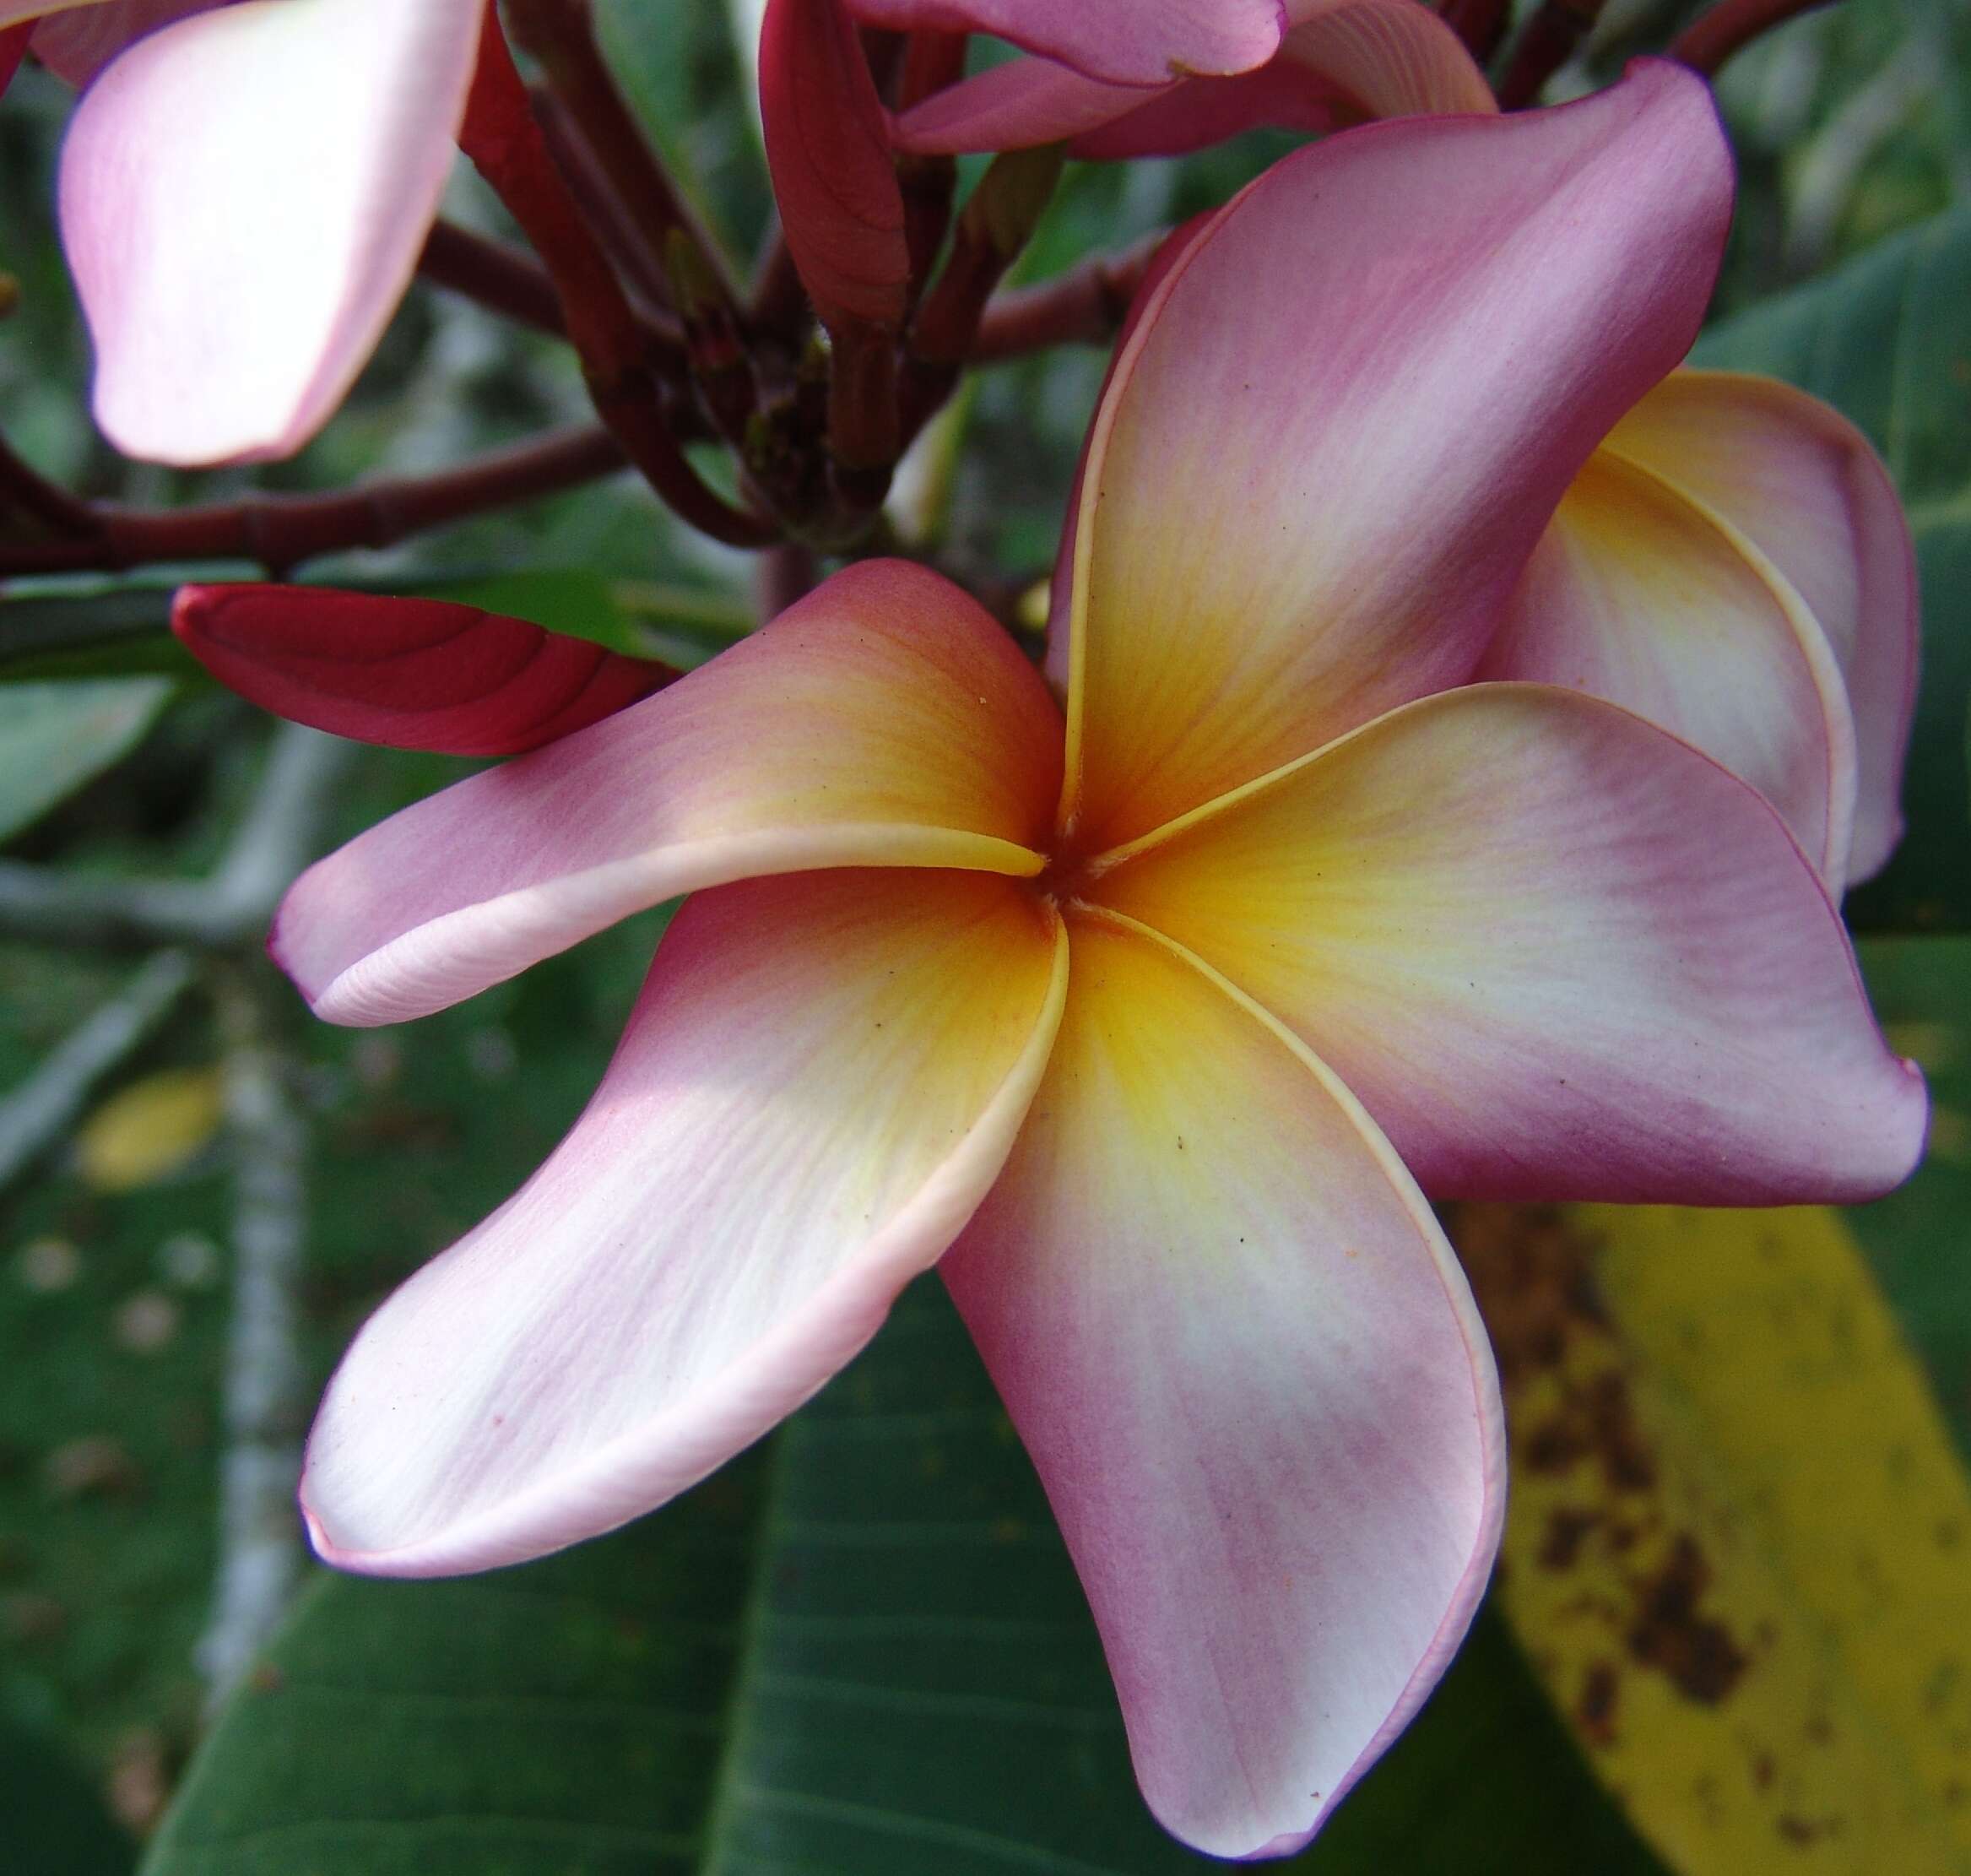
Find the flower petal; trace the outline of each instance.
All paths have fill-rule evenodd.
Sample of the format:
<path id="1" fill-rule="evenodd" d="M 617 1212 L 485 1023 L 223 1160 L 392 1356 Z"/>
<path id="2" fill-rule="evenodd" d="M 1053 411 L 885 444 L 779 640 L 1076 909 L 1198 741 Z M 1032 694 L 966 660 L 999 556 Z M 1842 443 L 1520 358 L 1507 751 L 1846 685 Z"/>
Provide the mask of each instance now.
<path id="1" fill-rule="evenodd" d="M 180 465 L 290 455 L 326 420 L 363 365 L 407 286 L 447 176 L 472 73 L 485 0 L 250 0 L 168 24 L 116 59 L 79 103 L 62 155 L 59 202 L 64 241 L 96 350 L 95 414 L 106 436 L 127 454 Z"/>
<path id="2" fill-rule="evenodd" d="M 1572 105 L 1505 117 L 1405 119 L 1336 136 L 1276 164 L 1193 241 L 1162 284 L 1121 358 L 1095 422 L 1075 534 L 1067 809 L 1091 848 L 1130 839 L 1400 702 L 1468 677 L 1511 588 L 1568 484 L 1617 417 L 1682 356 L 1703 311 L 1730 211 L 1730 162 L 1708 89 L 1689 72 L 1645 62 L 1619 85 Z"/>
<path id="3" fill-rule="evenodd" d="M 903 320 L 910 270 L 903 203 L 882 107 L 853 25 L 837 0 L 768 0 L 758 47 L 760 98 L 765 144 L 787 241 L 801 278 L 819 311 L 831 323 L 842 315 L 892 327 Z"/>
<path id="4" fill-rule="evenodd" d="M 172 627 L 178 638 L 214 677 L 253 702 L 284 718 L 351 739 L 387 746 L 479 756 L 510 754 L 540 746 L 615 713 L 678 677 L 669 664 L 609 652 L 599 645 L 513 618 L 458 604 L 285 585 L 246 583 L 181 588 L 173 605 Z"/>
<path id="5" fill-rule="evenodd" d="M 1228 78 L 1187 79 L 1150 93 L 1091 79 L 1042 58 L 1008 62 L 931 96 L 899 118 L 896 138 L 902 148 L 929 153 L 994 150 L 1068 138 L 1074 156 L 1097 160 L 1186 153 L 1263 125 L 1317 133 L 1354 118 L 1497 111 L 1492 93 L 1460 40 L 1439 16 L 1412 0 L 1291 0 L 1291 24 L 1275 57 L 1261 68 Z"/>
<path id="6" fill-rule="evenodd" d="M 1775 564 L 1799 592 L 1827 634 L 1844 674 L 1855 720 L 1860 779 L 1849 881 L 1868 877 L 1884 864 L 1901 834 L 1900 791 L 1915 693 L 1920 615 L 1913 545 L 1892 481 L 1866 439 L 1838 412 L 1779 381 L 1725 372 L 1679 371 L 1643 399 L 1611 433 L 1606 447 L 1674 484 L 1731 522 Z"/>
<path id="7" fill-rule="evenodd" d="M 1259 66 L 1275 52 L 1286 26 L 1281 0 L 1108 0 L 1099 7 L 1082 0 L 848 0 L 852 9 L 864 22 L 893 29 L 988 32 L 1095 77 L 1127 84 L 1149 85 L 1189 74 L 1234 73 Z"/>
<path id="8" fill-rule="evenodd" d="M 1419 1705 L 1454 1650 L 1481 1593 L 1497 1541 L 1503 1487 L 1499 1408 L 1489 1351 L 1462 1275 L 1415 1185 L 1346 1087 L 1269 1017 L 1151 934 L 1086 915 L 1070 918 L 1071 985 L 1055 1055 L 1005 1170 L 942 1269 L 1042 1477 L 1089 1595 L 1121 1696 L 1140 1782 L 1161 1823 L 1189 1843 L 1217 1856 L 1282 1855 L 1299 1846 Z"/>
<path id="9" fill-rule="evenodd" d="M 1927 1105 L 1920 1075 L 1889 1054 L 1872 1019 L 1838 913 L 1768 803 L 1712 760 L 1624 710 L 1568 690 L 1519 684 L 1474 686 L 1411 704 L 1201 814 L 1096 881 L 1100 898 L 1191 947 L 1283 1019 L 1355 1089 L 1432 1197 L 1579 1199 L 1704 1204 L 1851 1201 L 1879 1195 L 1908 1175 L 1921 1149 Z"/>
<path id="10" fill-rule="evenodd" d="M 1828 880 L 1840 884 L 1851 840 L 1855 780 L 1853 721 L 1842 676 L 1825 634 L 1788 580 L 1729 522 L 1649 471 L 1605 448 L 1578 475 L 1529 565 L 1478 675 L 1566 684 L 1621 704 L 1693 743 L 1760 789 L 1777 808 Z"/>
<path id="11" fill-rule="evenodd" d="M 987 614 L 947 580 L 907 563 L 867 561 L 838 575 L 772 624 L 652 699 L 407 809 L 308 870 L 283 903 L 272 948 L 320 1016 L 358 1025 L 403 1020 L 456 1002 L 636 910 L 685 892 L 764 874 L 853 865 L 950 867 L 1033 875 L 1059 773 L 1059 718 L 1039 678 Z"/>
<path id="12" fill-rule="evenodd" d="M 899 1288 L 941 1254 L 998 1173 L 1042 1071 L 1065 992 L 1066 941 L 1030 892 L 979 875 L 846 872 L 747 882 L 693 898 L 673 923 L 616 1057 L 589 1108 L 552 1157 L 512 1201 L 399 1289 L 364 1328 L 332 1380 L 311 1440 L 301 1495 L 317 1550 L 332 1564 L 379 1575 L 441 1575 L 521 1560 L 615 1527 L 700 1479 L 805 1399 L 869 1340 Z"/>

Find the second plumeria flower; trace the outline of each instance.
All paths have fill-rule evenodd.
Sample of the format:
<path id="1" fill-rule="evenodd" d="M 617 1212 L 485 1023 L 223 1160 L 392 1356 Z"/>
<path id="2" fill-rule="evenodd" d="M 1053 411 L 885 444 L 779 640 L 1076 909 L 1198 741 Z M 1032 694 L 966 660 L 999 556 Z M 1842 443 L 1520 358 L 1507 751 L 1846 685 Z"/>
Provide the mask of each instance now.
<path id="1" fill-rule="evenodd" d="M 356 1024 L 403 1020 L 453 1003 L 629 914 L 685 892 L 613 1065 L 571 1135 L 510 1202 L 409 1280 L 363 1329 L 331 1384 L 310 1445 L 302 1499 L 320 1553 L 346 1569 L 416 1576 L 512 1563 L 610 1529 L 700 1479 L 813 1393 L 869 1339 L 902 1286 L 939 1261 L 1044 1480 L 1102 1629 L 1148 1801 L 1172 1832 L 1220 1856 L 1284 1854 L 1304 1842 L 1423 1700 L 1466 1627 L 1493 1559 L 1503 1490 L 1498 1396 L 1482 1329 L 1427 1199 L 1471 1196 L 1723 1203 L 1859 1200 L 1898 1182 L 1921 1148 L 1924 1089 L 1883 1045 L 1823 881 L 1768 800 L 1706 755 L 1611 703 L 1543 683 L 1470 683 L 1558 502 L 1612 426 L 1676 365 L 1697 329 L 1730 213 L 1730 160 L 1703 84 L 1657 65 L 1582 104 L 1519 117 L 1415 120 L 1346 134 L 1281 163 L 1210 224 L 1158 285 L 1118 360 L 1094 425 L 1064 570 L 1064 707 L 981 609 L 934 573 L 891 562 L 852 567 L 755 637 L 652 697 L 405 811 L 311 870 L 281 910 L 274 950 L 321 1015 Z"/>

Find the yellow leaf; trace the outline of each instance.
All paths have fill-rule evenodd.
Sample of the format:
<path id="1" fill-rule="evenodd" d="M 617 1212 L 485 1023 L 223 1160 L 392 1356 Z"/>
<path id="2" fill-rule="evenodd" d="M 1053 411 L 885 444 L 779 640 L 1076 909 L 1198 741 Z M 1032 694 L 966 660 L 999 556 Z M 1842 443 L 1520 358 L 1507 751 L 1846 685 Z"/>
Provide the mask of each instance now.
<path id="1" fill-rule="evenodd" d="M 1498 1593 L 1509 1621 L 1587 1756 L 1659 1855 L 1687 1876 L 1762 1876 L 1768 1871 L 1908 1876 L 1971 1870 L 1971 1490 L 1933 1399 L 1844 1223 L 1833 1211 L 1730 1212 L 1601 1207 L 1544 1209 L 1460 1207 L 1454 1228 L 1497 1345 L 1506 1391 L 1513 1472 Z"/>
<path id="2" fill-rule="evenodd" d="M 163 1179 L 186 1164 L 209 1141 L 221 1123 L 224 1099 L 221 1071 L 216 1067 L 160 1071 L 123 1088 L 98 1108 L 82 1125 L 76 1141 L 76 1158 L 81 1174 L 89 1184 L 106 1191 L 128 1190 Z"/>

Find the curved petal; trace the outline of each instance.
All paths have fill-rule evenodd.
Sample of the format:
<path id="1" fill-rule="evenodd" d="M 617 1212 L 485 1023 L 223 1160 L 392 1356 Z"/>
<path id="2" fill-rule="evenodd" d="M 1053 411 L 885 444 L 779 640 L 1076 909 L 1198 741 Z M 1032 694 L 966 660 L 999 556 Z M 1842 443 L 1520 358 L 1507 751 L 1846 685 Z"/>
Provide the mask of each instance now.
<path id="1" fill-rule="evenodd" d="M 1042 1074 L 1065 991 L 1066 941 L 1031 893 L 981 876 L 849 872 L 743 883 L 692 899 L 673 924 L 615 1059 L 589 1108 L 555 1152 L 513 1200 L 398 1289 L 361 1331 L 331 1382 L 310 1442 L 301 1493 L 313 1539 L 326 1561 L 365 1572 L 424 1576 L 509 1564 L 614 1528 L 702 1477 L 808 1397 L 869 1339 L 900 1288 L 942 1253 L 997 1174 Z"/>
<path id="2" fill-rule="evenodd" d="M 1889 1054 L 1871 1016 L 1839 918 L 1812 869 L 1764 799 L 1708 757 L 1615 705 L 1546 686 L 1487 684 L 1413 703 L 1193 818 L 1095 882 L 1100 898 L 1190 946 L 1291 1026 L 1355 1090 L 1432 1196 L 1698 1203 L 1849 1202 L 1877 1196 L 1906 1177 L 1921 1150 L 1927 1104 L 1920 1075 Z"/>
<path id="3" fill-rule="evenodd" d="M 1350 132 L 1291 156 L 1266 173 L 1194 240 L 1162 283 L 1116 368 L 1092 431 L 1073 548 L 1067 816 L 1089 850 L 1133 838 L 1394 705 L 1467 678 L 1524 562 L 1569 483 L 1615 420 L 1681 357 L 1703 311 L 1730 210 L 1730 163 L 1708 89 L 1687 71 L 1643 62 L 1621 84 L 1573 105 L 1508 117 L 1409 119 Z"/>
<path id="4" fill-rule="evenodd" d="M 830 323 L 843 314 L 892 327 L 903 320 L 910 270 L 903 203 L 881 104 L 853 26 L 837 0 L 768 0 L 759 42 L 759 88 L 763 133 L 777 201 L 790 252 L 811 298 Z"/>
<path id="5" fill-rule="evenodd" d="M 1292 0 L 1290 29 L 1275 57 L 1261 68 L 1228 78 L 1190 79 L 1151 91 L 1100 83 L 1040 58 L 1009 62 L 932 96 L 898 119 L 899 145 L 926 153 L 1001 149 L 1067 138 L 1075 156 L 1095 160 L 1186 153 L 1263 125 L 1317 133 L 1356 118 L 1497 111 L 1492 91 L 1463 43 L 1439 16 L 1412 0 Z"/>
<path id="6" fill-rule="evenodd" d="M 181 642 L 216 679 L 255 703 L 284 718 L 351 739 L 387 746 L 478 756 L 506 755 L 538 747 L 609 717 L 680 675 L 663 663 L 612 653 L 593 643 L 466 605 L 278 584 L 246 583 L 181 588 L 173 603 L 172 629 Z"/>
<path id="7" fill-rule="evenodd" d="M 229 3 L 230 0 L 84 0 L 55 10 L 44 6 L 38 9 L 46 14 L 35 27 L 32 45 L 35 57 L 64 81 L 79 89 L 89 84 L 108 62 L 133 42 L 179 19 Z"/>
<path id="8" fill-rule="evenodd" d="M 1282 1855 L 1299 1847 L 1419 1705 L 1457 1646 L 1482 1591 L 1497 1541 L 1503 1485 L 1499 1408 L 1490 1354 L 1461 1272 L 1409 1175 L 1346 1087 L 1270 1017 L 1150 934 L 1086 916 L 1070 918 L 1071 987 L 1053 1060 L 1004 1172 L 942 1269 L 1046 1486 L 1101 1627 L 1145 1797 L 1167 1830 L 1215 1856 Z"/>
<path id="9" fill-rule="evenodd" d="M 1920 611 L 1913 545 L 1893 484 L 1868 441 L 1845 418 L 1814 398 L 1779 381 L 1739 374 L 1686 370 L 1673 374 L 1628 413 L 1607 439 L 1607 447 L 1649 469 L 1725 517 L 1773 562 L 1798 591 L 1825 632 L 1844 673 L 1855 719 L 1859 785 L 1849 881 L 1867 878 L 1885 863 L 1901 834 L 1900 791 L 1916 690 Z"/>
<path id="10" fill-rule="evenodd" d="M 360 1025 L 401 1020 L 447 1006 L 634 912 L 680 893 L 745 877 L 840 866 L 934 866 L 1033 875 L 1059 773 L 1059 718 L 1041 680 L 988 615 L 947 580 L 907 563 L 868 561 L 843 572 L 761 631 L 652 698 L 501 768 L 471 778 L 385 821 L 305 873 L 282 904 L 271 948 L 321 1017 Z"/>
<path id="11" fill-rule="evenodd" d="M 8 25 L 0 25 L 0 96 L 3 96 L 26 52 L 33 26 L 31 19 L 26 22 Z"/>
<path id="12" fill-rule="evenodd" d="M 1790 583 L 1728 522 L 1648 470 L 1604 449 L 1577 476 L 1529 565 L 1478 675 L 1564 684 L 1623 705 L 1705 751 L 1768 796 L 1829 881 L 1841 884 L 1851 841 L 1855 783 L 1853 721 L 1840 672 L 1824 633 Z"/>
<path id="13" fill-rule="evenodd" d="M 1186 75 L 1241 72 L 1260 65 L 1275 52 L 1286 27 L 1286 12 L 1280 0 L 1110 0 L 1094 7 L 1085 0 L 847 0 L 853 12 L 867 23 L 897 30 L 975 30 L 992 34 L 1094 77 L 1126 84 L 1148 85 Z"/>
<path id="14" fill-rule="evenodd" d="M 116 58 L 79 101 L 62 154 L 59 205 L 64 242 L 96 350 L 95 413 L 106 436 L 131 456 L 182 465 L 290 455 L 328 418 L 367 358 L 409 280 L 449 171 L 474 66 L 484 0 L 248 0 L 166 25 Z"/>

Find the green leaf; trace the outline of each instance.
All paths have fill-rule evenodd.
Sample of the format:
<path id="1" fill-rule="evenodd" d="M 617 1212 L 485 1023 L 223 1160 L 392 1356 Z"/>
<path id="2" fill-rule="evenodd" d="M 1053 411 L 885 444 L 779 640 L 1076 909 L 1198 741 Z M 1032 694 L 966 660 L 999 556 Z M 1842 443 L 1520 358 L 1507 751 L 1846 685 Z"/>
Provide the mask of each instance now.
<path id="1" fill-rule="evenodd" d="M 734 1876 L 1162 1876 L 1208 1867 L 1158 1830 L 1136 1794 L 1113 1693 L 1084 1601 L 1034 1477 L 942 1291 L 930 1282 L 908 1293 L 872 1350 L 775 1439 L 673 1505 L 615 1537 L 517 1570 L 460 1581 L 403 1585 L 336 1578 L 318 1583 L 200 1755 L 147 1864 L 151 1876 L 629 1876 L 674 1869 Z M 1495 1621 L 1486 1616 L 1435 1700 L 1296 1868 L 1391 1876 L 1411 1871 L 1646 1876 L 1658 1868 L 1599 1796 Z"/>
<path id="2" fill-rule="evenodd" d="M 1971 681 L 1971 208 L 1961 208 L 1883 243 L 1830 275 L 1747 310 L 1706 335 L 1694 357 L 1702 365 L 1772 373 L 1826 399 L 1859 425 L 1884 455 L 1907 506 L 1917 546 L 1924 602 L 1923 673 L 1904 797 L 1909 831 L 1886 872 L 1849 896 L 1849 917 L 1859 930 L 1971 930 L 1971 830 L 1964 726 Z"/>
<path id="3" fill-rule="evenodd" d="M 173 688 L 167 679 L 144 678 L 116 681 L 24 684 L 0 688 L 0 840 L 8 839 L 126 754 L 149 729 Z"/>
<path id="4" fill-rule="evenodd" d="M 175 586 L 89 584 L 9 597 L 0 602 L 0 684 L 68 678 L 121 677 L 154 674 L 192 677 L 199 669 L 170 634 L 170 610 Z"/>

